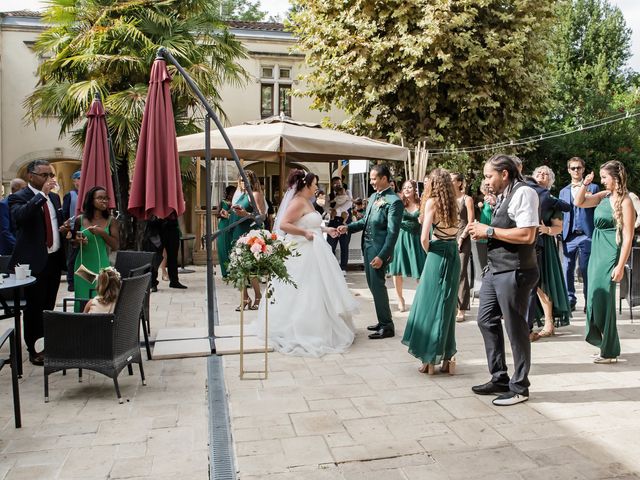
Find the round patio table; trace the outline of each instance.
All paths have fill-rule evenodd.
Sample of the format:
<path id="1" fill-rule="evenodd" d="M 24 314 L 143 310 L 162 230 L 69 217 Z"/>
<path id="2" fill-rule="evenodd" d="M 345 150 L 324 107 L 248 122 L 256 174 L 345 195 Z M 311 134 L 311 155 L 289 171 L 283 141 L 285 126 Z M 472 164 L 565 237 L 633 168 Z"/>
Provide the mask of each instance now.
<path id="1" fill-rule="evenodd" d="M 0 291 L 4 291 L 8 292 L 13 291 L 13 314 L 15 326 L 16 357 L 18 369 L 18 376 L 21 377 L 23 372 L 22 361 L 22 334 L 21 329 L 20 288 L 28 286 L 36 282 L 36 277 L 30 276 L 23 280 L 16 280 L 15 274 L 10 274 L 9 278 L 3 278 L 3 283 L 0 284 Z"/>

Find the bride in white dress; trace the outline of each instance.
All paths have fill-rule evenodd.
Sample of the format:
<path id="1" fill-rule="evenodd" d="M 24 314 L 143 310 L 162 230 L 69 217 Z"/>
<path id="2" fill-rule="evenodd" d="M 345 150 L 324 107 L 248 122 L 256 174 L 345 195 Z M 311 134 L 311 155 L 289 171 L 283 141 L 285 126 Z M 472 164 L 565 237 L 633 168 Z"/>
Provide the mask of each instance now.
<path id="1" fill-rule="evenodd" d="M 273 296 L 269 302 L 269 342 L 280 353 L 318 357 L 328 353 L 343 353 L 354 341 L 354 329 L 351 318 L 359 305 L 349 291 L 338 263 L 322 234 L 337 235 L 336 229 L 323 227 L 321 215 L 314 209 L 311 200 L 317 189 L 318 175 L 294 169 L 289 176 L 289 189 L 282 203 L 273 230 L 286 235 L 285 241 L 293 241 L 300 256 L 289 258 L 286 263 L 287 270 L 297 287 L 273 280 Z M 256 326 L 258 336 L 264 338 L 265 300 L 260 304 Z"/>

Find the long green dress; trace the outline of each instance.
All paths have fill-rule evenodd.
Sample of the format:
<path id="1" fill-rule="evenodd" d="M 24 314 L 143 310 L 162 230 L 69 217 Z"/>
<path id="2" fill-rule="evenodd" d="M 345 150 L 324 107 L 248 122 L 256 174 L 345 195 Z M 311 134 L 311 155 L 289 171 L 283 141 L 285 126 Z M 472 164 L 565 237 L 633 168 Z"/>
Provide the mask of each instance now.
<path id="1" fill-rule="evenodd" d="M 405 209 L 403 213 L 398 239 L 395 246 L 392 260 L 388 268 L 388 273 L 392 275 L 399 275 L 405 277 L 420 278 L 424 265 L 426 259 L 426 255 L 420 242 L 421 226 L 418 220 L 419 214 L 419 209 L 414 212 L 409 212 Z"/>
<path id="2" fill-rule="evenodd" d="M 227 264 L 229 261 L 229 256 L 232 243 L 232 231 L 226 231 L 217 236 L 217 245 L 218 261 L 220 266 L 222 278 L 226 278 L 227 274 Z M 218 222 L 218 230 L 221 230 L 230 224 L 230 218 L 223 218 L 221 217 Z M 220 208 L 225 211 L 230 212 L 231 203 L 226 200 L 222 200 Z"/>
<path id="3" fill-rule="evenodd" d="M 541 263 L 539 267 L 540 273 L 540 287 L 545 294 L 550 298 L 553 304 L 553 315 L 555 326 L 558 327 L 565 326 L 570 324 L 571 311 L 568 299 L 567 289 L 564 275 L 562 269 L 555 237 L 548 235 L 541 235 L 542 243 Z M 563 219 L 563 213 L 558 210 L 552 209 L 546 212 L 542 212 L 542 221 L 547 226 L 551 226 L 552 219 Z M 536 320 L 539 326 L 543 325 L 543 321 L 544 313 L 540 302 L 538 298 L 538 307 L 536 311 Z"/>
<path id="4" fill-rule="evenodd" d="M 592 245 L 588 268 L 588 284 L 586 322 L 586 341 L 594 346 L 599 347 L 603 358 L 616 358 L 620 353 L 620 345 L 616 323 L 616 283 L 612 281 L 611 274 L 618 261 L 620 253 L 620 246 L 616 241 L 616 224 L 610 198 L 606 197 L 600 202 L 594 211 L 594 230 L 592 240 Z"/>
<path id="5" fill-rule="evenodd" d="M 102 268 L 110 266 L 107 247 L 105 240 L 100 235 L 95 235 L 90 231 L 82 227 L 81 233 L 87 238 L 88 242 L 80 246 L 75 262 L 75 267 L 74 271 L 78 269 L 81 264 L 94 273 L 98 274 Z M 92 284 L 88 282 L 83 278 L 74 274 L 74 286 L 75 298 L 89 299 L 96 295 L 97 278 Z M 83 306 L 79 302 L 75 302 L 74 312 L 82 311 Z M 109 234 L 110 230 L 111 218 L 104 230 Z M 80 224 L 81 226 L 84 218 L 80 218 Z"/>
<path id="6" fill-rule="evenodd" d="M 437 364 L 444 360 L 450 360 L 456 353 L 455 331 L 458 285 L 461 267 L 456 240 L 441 240 L 433 238 L 430 242 L 422 275 L 423 280 L 419 283 L 416 293 L 408 318 L 402 341 L 408 348 L 410 354 L 418 358 L 425 364 Z"/>
<path id="7" fill-rule="evenodd" d="M 251 230 L 252 221 L 245 221 L 238 225 L 232 229 L 232 240 L 231 244 L 233 244 L 243 235 L 247 233 Z M 238 205 L 248 212 L 252 212 L 253 210 L 252 206 L 249 200 L 248 194 L 245 192 L 236 200 L 235 204 Z M 243 217 L 238 216 L 232 208 L 229 221 L 232 223 L 238 220 Z"/>

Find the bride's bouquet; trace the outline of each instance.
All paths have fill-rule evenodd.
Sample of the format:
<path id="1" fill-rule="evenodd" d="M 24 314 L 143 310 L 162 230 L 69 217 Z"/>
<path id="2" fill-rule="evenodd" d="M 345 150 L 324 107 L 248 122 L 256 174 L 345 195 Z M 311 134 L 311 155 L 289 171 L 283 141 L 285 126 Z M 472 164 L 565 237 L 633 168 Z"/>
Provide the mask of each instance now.
<path id="1" fill-rule="evenodd" d="M 261 229 L 259 230 L 252 230 L 240 237 L 230 252 L 230 260 L 227 268 L 228 272 L 225 282 L 233 284 L 236 288 L 241 289 L 246 286 L 250 278 L 255 277 L 266 280 L 276 278 L 282 282 L 290 284 L 297 288 L 286 269 L 285 262 L 290 257 L 300 256 L 293 242 L 284 242 L 282 237 L 276 233 Z M 266 293 L 268 299 L 272 296 L 273 290 L 271 285 Z"/>

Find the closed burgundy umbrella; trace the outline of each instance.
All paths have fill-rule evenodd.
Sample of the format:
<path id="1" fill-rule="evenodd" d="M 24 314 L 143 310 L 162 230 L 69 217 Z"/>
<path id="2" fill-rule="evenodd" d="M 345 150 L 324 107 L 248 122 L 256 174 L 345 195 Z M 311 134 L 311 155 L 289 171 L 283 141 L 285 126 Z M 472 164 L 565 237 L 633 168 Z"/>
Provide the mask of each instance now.
<path id="1" fill-rule="evenodd" d="M 87 116 L 88 118 L 81 170 L 81 180 L 78 195 L 78 200 L 75 214 L 81 213 L 85 195 L 92 187 L 99 186 L 105 188 L 109 197 L 109 208 L 116 208 L 114 189 L 112 179 L 105 113 L 102 103 L 97 96 L 92 103 Z"/>
<path id="2" fill-rule="evenodd" d="M 152 67 L 146 104 L 142 122 L 128 207 L 130 213 L 140 219 L 147 219 L 153 216 L 160 218 L 168 218 L 173 212 L 178 216 L 183 214 L 185 209 L 176 140 L 176 133 L 169 84 L 171 79 L 164 60 L 157 58 Z"/>

